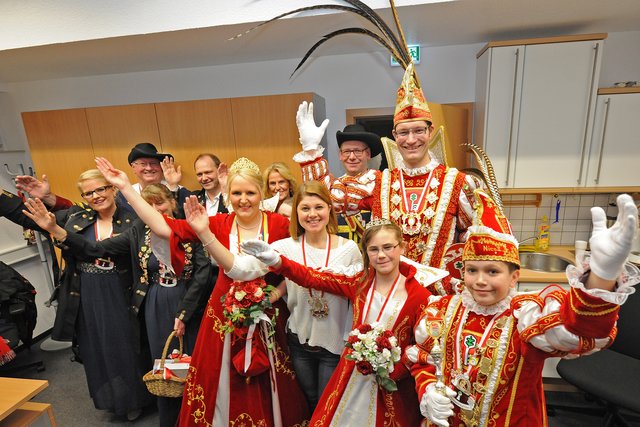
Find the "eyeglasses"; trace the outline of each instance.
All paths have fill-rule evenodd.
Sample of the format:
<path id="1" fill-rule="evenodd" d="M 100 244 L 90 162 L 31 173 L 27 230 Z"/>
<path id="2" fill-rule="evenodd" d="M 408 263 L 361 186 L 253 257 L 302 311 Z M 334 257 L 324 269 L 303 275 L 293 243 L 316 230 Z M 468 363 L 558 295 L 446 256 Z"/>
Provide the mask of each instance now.
<path id="1" fill-rule="evenodd" d="M 142 168 L 153 167 L 159 167 L 160 165 L 160 161 L 156 161 L 136 161 L 132 162 L 132 165 L 134 165 L 138 166 Z"/>
<path id="2" fill-rule="evenodd" d="M 110 189 L 114 186 L 110 185 L 105 185 L 107 186 L 102 186 L 95 189 L 94 190 L 81 193 L 81 197 L 87 199 L 91 198 L 95 195 L 100 196 L 104 196 L 109 189 Z"/>
<path id="3" fill-rule="evenodd" d="M 394 245 L 390 244 L 383 245 L 382 247 L 368 247 L 366 250 L 370 257 L 371 256 L 378 256 L 381 251 L 387 254 L 391 253 L 394 249 L 400 245 L 400 242 Z"/>
<path id="4" fill-rule="evenodd" d="M 421 136 L 426 134 L 428 129 L 427 127 L 422 128 L 403 130 L 395 132 L 396 136 L 402 138 L 407 138 L 412 133 L 417 136 Z"/>
<path id="5" fill-rule="evenodd" d="M 345 157 L 349 157 L 352 153 L 353 155 L 354 153 L 355 157 L 362 157 L 364 153 L 369 149 L 367 148 L 363 148 L 365 149 L 350 149 L 340 150 L 340 154 Z"/>

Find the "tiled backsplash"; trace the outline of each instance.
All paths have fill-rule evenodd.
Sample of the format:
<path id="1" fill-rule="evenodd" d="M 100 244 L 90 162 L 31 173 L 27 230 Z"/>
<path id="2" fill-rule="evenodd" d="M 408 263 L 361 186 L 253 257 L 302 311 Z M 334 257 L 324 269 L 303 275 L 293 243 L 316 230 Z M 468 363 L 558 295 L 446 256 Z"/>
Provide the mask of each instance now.
<path id="1" fill-rule="evenodd" d="M 615 201 L 617 194 L 559 194 L 555 195 L 543 194 L 540 207 L 530 206 L 505 206 L 505 214 L 510 221 L 516 238 L 520 241 L 536 236 L 543 214 L 548 216 L 550 227 L 551 244 L 560 245 L 573 245 L 576 240 L 588 240 L 591 230 L 591 217 L 590 208 L 594 206 L 601 206 L 608 215 L 617 215 L 617 207 L 609 205 Z M 503 201 L 518 200 L 536 200 L 536 195 L 503 195 Z M 560 204 L 556 223 L 556 205 L 559 200 Z M 523 244 L 533 244 L 535 240 L 530 239 Z"/>

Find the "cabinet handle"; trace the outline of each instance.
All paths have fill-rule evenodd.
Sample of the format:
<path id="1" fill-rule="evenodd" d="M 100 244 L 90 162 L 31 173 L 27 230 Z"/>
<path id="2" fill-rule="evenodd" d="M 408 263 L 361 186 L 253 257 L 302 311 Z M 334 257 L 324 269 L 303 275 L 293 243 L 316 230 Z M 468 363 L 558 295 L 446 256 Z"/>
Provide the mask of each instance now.
<path id="1" fill-rule="evenodd" d="M 586 148 L 589 120 L 588 121 L 591 111 L 591 107 L 593 94 L 594 90 L 593 88 L 595 77 L 597 65 L 597 61 L 599 54 L 599 44 L 597 41 L 594 47 L 594 52 L 590 84 L 588 88 L 589 90 L 589 97 L 587 107 L 587 113 L 585 121 L 585 125 L 583 135 L 583 141 L 580 155 L 581 159 L 579 171 L 579 175 L 577 180 L 577 184 L 581 186 L 581 181 L 582 175 L 584 168 L 584 156 Z"/>
<path id="2" fill-rule="evenodd" d="M 511 108 L 510 127 L 508 147 L 508 153 L 506 173 L 505 186 L 509 185 L 510 172 L 511 164 L 511 158 L 513 135 L 513 127 L 515 107 L 516 96 L 517 82 L 518 69 L 519 63 L 519 48 L 517 48 L 515 54 L 515 60 L 514 73 L 513 84 L 512 101 Z"/>
<path id="3" fill-rule="evenodd" d="M 607 128 L 608 118 L 611 98 L 607 98 L 605 102 L 605 112 L 601 142 L 598 161 L 597 172 L 595 180 L 594 180 L 596 184 L 598 184 L 601 171 L 601 166 L 603 157 L 603 153 Z"/>

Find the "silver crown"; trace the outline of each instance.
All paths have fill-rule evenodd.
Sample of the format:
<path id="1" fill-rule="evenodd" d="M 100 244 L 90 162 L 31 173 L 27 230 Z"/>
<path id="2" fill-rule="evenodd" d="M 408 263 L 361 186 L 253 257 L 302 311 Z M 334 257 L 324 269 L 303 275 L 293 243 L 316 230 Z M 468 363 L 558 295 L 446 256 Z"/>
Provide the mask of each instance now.
<path id="1" fill-rule="evenodd" d="M 374 218 L 368 223 L 366 225 L 365 229 L 367 229 L 378 226 L 389 225 L 393 224 L 394 223 L 390 220 L 385 218 Z"/>

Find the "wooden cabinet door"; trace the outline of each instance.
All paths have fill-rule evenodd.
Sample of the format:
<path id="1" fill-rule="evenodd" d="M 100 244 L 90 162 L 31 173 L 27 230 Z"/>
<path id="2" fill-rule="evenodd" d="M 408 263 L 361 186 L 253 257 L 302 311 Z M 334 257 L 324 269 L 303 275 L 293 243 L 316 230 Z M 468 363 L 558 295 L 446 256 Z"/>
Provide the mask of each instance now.
<path id="1" fill-rule="evenodd" d="M 595 105 L 599 68 L 599 51 L 602 41 L 573 42 L 532 45 L 526 46 L 522 84 L 521 103 L 518 126 L 516 164 L 514 186 L 522 188 L 535 187 L 573 187 L 584 184 L 581 176 L 586 168 L 591 121 Z"/>
<path id="2" fill-rule="evenodd" d="M 127 160 L 130 151 L 136 144 L 146 142 L 153 144 L 161 151 L 160 139 L 157 124 L 154 104 L 139 104 L 135 105 L 129 105 L 86 108 L 87 121 L 94 153 L 98 156 L 105 157 L 111 161 L 114 166 L 127 172 L 133 184 L 137 181 Z"/>
<path id="3" fill-rule="evenodd" d="M 91 138 L 86 118 L 85 109 L 69 109 L 63 110 L 32 112 L 22 112 L 22 117 L 36 174 L 39 178 L 45 173 L 48 177 L 53 191 L 57 194 L 75 201 L 80 201 L 79 192 L 77 188 L 77 180 L 80 173 L 88 169 L 95 168 L 94 155 L 91 143 Z"/>
<path id="4" fill-rule="evenodd" d="M 177 163 L 182 166 L 183 178 L 181 184 L 189 189 L 194 190 L 201 189 L 195 178 L 193 166 L 194 161 L 198 154 L 205 153 L 212 153 L 219 157 L 221 161 L 230 165 L 237 157 L 231 109 L 231 103 L 229 99 L 213 99 L 193 101 L 159 103 L 155 104 L 159 131 L 162 144 L 162 150 L 173 155 Z"/>
<path id="5" fill-rule="evenodd" d="M 640 174 L 638 170 L 638 154 L 640 150 L 638 146 L 638 135 L 640 135 L 640 93 L 628 93 L 623 94 L 600 95 L 597 102 L 595 123 L 592 141 L 587 179 L 585 185 L 591 187 L 605 187 L 636 186 L 640 185 Z"/>
<path id="6" fill-rule="evenodd" d="M 282 162 L 288 165 L 297 179 L 301 179 L 299 167 L 292 159 L 293 155 L 301 150 L 296 123 L 296 113 L 301 101 L 314 101 L 314 111 L 317 117 L 322 117 L 318 123 L 325 118 L 324 100 L 310 93 L 238 98 L 230 99 L 233 113 L 233 121 L 236 139 L 237 156 L 250 158 L 263 170 L 273 162 Z"/>

